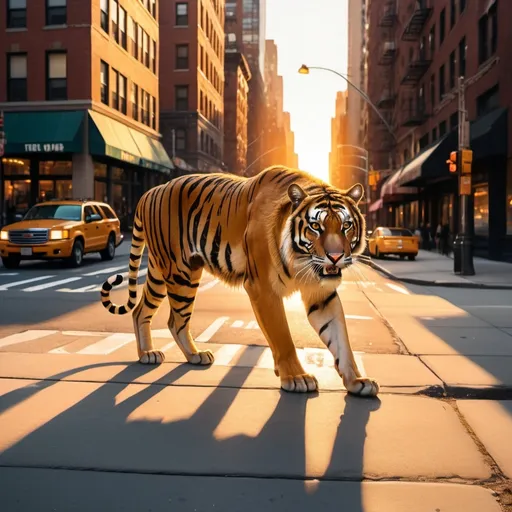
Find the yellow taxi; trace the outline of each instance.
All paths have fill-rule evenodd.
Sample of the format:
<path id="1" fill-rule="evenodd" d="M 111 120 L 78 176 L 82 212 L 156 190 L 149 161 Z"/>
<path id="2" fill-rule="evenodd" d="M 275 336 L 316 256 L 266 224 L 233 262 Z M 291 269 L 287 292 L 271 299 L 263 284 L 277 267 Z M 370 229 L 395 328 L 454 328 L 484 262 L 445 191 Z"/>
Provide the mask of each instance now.
<path id="1" fill-rule="evenodd" d="M 21 221 L 4 226 L 0 232 L 0 255 L 4 266 L 9 269 L 17 268 L 22 260 L 38 260 L 65 259 L 72 267 L 79 267 L 82 263 L 85 254 L 99 252 L 103 260 L 113 260 L 116 248 L 123 240 L 118 217 L 108 204 L 90 200 L 74 200 L 55 200 L 38 203 L 29 210 Z"/>
<path id="2" fill-rule="evenodd" d="M 407 256 L 410 260 L 414 260 L 418 254 L 419 246 L 419 238 L 408 229 L 396 227 L 377 227 L 370 235 L 368 239 L 368 249 L 371 256 L 378 258 L 387 255 L 396 255 L 403 259 Z"/>

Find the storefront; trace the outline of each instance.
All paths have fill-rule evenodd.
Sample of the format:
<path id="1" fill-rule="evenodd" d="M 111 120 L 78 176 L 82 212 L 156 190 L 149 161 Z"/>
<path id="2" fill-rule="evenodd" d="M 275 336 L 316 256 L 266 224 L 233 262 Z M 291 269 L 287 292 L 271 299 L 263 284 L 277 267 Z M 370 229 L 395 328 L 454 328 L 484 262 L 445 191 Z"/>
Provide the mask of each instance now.
<path id="1" fill-rule="evenodd" d="M 5 127 L 6 145 L 0 168 L 0 225 L 12 222 L 35 203 L 55 198 L 88 197 L 107 202 L 115 209 L 125 228 L 129 227 L 138 200 L 145 191 L 154 186 L 167 181 L 175 175 L 174 166 L 160 142 L 137 130 L 97 112 L 81 110 L 77 111 L 5 112 Z"/>
<path id="2" fill-rule="evenodd" d="M 474 233 L 474 247 L 475 255 L 500 260 L 512 260 L 512 232 L 507 223 L 508 202 L 507 187 L 512 195 L 512 171 L 508 169 L 509 175 L 507 179 L 507 152 L 507 125 L 508 109 L 498 108 L 470 123 L 470 143 L 473 154 L 472 176 L 473 194 L 470 200 L 474 214 L 469 221 L 473 223 Z M 420 187 L 419 200 L 420 222 L 429 223 L 434 232 L 438 224 L 449 223 L 452 238 L 457 234 L 459 227 L 459 200 L 457 175 L 449 173 L 446 161 L 451 151 L 458 150 L 458 130 L 454 130 L 427 148 L 404 167 L 397 180 L 400 186 L 416 186 Z"/>

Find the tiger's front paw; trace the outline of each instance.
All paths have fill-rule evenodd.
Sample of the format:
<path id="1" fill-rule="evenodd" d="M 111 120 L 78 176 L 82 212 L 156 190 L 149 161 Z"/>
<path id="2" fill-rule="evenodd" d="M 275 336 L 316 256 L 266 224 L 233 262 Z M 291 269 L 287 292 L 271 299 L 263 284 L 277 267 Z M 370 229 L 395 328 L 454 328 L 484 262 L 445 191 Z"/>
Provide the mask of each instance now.
<path id="1" fill-rule="evenodd" d="M 287 392 L 304 393 L 309 392 L 313 392 L 318 390 L 318 382 L 315 376 L 310 374 L 305 373 L 298 375 L 281 377 L 281 388 Z"/>
<path id="2" fill-rule="evenodd" d="M 198 351 L 197 353 L 187 356 L 187 359 L 190 364 L 199 365 L 210 365 L 214 362 L 214 358 L 213 354 L 209 349 L 204 351 Z"/>
<path id="3" fill-rule="evenodd" d="M 358 378 L 350 382 L 344 382 L 345 387 L 349 393 L 356 396 L 367 397 L 373 397 L 377 396 L 380 388 L 378 383 L 376 380 L 369 378 Z"/>
<path id="4" fill-rule="evenodd" d="M 149 351 L 145 351 L 140 355 L 139 362 L 143 364 L 162 364 L 165 360 L 165 356 L 163 352 L 158 350 L 153 350 Z"/>

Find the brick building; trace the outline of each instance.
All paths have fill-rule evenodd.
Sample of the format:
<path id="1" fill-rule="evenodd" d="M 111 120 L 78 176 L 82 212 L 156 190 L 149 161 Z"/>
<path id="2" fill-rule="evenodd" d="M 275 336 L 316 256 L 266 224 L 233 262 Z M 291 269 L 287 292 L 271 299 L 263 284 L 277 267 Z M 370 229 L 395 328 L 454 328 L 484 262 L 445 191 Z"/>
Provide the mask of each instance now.
<path id="1" fill-rule="evenodd" d="M 0 108 L 5 114 L 6 148 L 1 162 L 0 223 L 12 220 L 14 214 L 21 214 L 37 201 L 54 197 L 92 197 L 109 202 L 121 218 L 128 222 L 137 199 L 149 187 L 166 180 L 172 174 L 173 166 L 160 141 L 158 121 L 158 6 L 155 0 L 123 0 L 117 1 L 95 0 L 30 2 L 26 0 L 0 0 L 0 69 L 7 70 L 0 81 Z"/>
<path id="2" fill-rule="evenodd" d="M 225 5 L 224 1 L 214 0 L 191 0 L 185 1 L 170 0 L 160 3 L 160 120 L 164 146 L 169 154 L 182 159 L 193 168 L 202 172 L 217 172 L 223 170 L 224 120 L 224 27 Z"/>
<path id="3" fill-rule="evenodd" d="M 226 2 L 225 32 L 226 42 L 226 49 L 242 53 L 247 60 L 251 74 L 251 80 L 249 86 L 248 135 L 247 164 L 246 175 L 253 175 L 259 172 L 264 166 L 264 162 L 261 156 L 266 151 L 264 133 L 267 121 L 265 85 L 264 81 L 265 43 L 265 16 L 266 0 L 231 0 Z"/>
<path id="4" fill-rule="evenodd" d="M 224 120 L 224 159 L 228 172 L 242 176 L 247 166 L 247 149 L 248 141 L 247 137 L 248 117 L 248 94 L 251 75 L 247 61 L 241 52 L 233 52 L 226 50 L 225 59 Z"/>
<path id="5" fill-rule="evenodd" d="M 370 111 L 368 138 L 371 165 L 386 172 L 392 162 L 392 175 L 382 182 L 372 208 L 375 222 L 416 227 L 422 223 L 429 223 L 434 230 L 439 223 L 448 224 L 453 235 L 457 234 L 459 213 L 457 177 L 449 173 L 446 161 L 450 152 L 458 147 L 458 109 L 457 86 L 459 76 L 464 76 L 467 84 L 465 98 L 470 124 L 470 143 L 473 150 L 473 190 L 472 201 L 475 253 L 495 259 L 512 259 L 512 133 L 508 128 L 512 98 L 512 77 L 507 65 L 512 32 L 507 22 L 512 15 L 512 3 L 504 0 L 431 0 L 396 2 L 385 0 L 372 0 L 369 7 L 370 28 L 368 94 L 385 115 L 392 127 L 395 139 L 391 137 L 374 112 Z"/>

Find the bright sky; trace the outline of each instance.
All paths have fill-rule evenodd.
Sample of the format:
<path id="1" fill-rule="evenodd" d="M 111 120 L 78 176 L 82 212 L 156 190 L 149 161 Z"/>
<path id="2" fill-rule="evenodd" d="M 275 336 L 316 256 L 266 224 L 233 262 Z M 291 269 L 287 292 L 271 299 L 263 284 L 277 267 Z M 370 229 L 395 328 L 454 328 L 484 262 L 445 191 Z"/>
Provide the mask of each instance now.
<path id="1" fill-rule="evenodd" d="M 309 75 L 298 74 L 298 70 L 302 64 L 332 68 L 341 73 L 347 73 L 347 35 L 348 31 L 347 12 L 347 0 L 267 0 L 266 31 L 266 39 L 275 39 L 278 49 L 278 73 L 283 76 L 284 86 L 284 110 L 291 113 L 291 127 L 295 134 L 295 150 L 299 156 L 299 168 L 328 181 L 328 167 L 331 138 L 330 123 L 335 111 L 336 92 L 347 88 L 346 82 L 332 73 L 321 70 L 311 70 Z"/>

